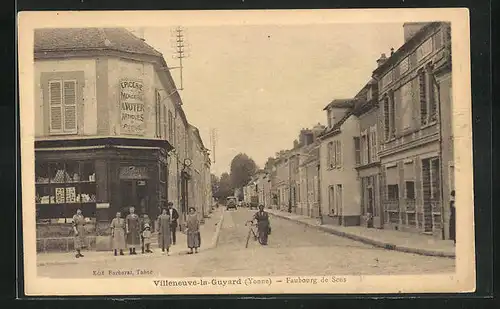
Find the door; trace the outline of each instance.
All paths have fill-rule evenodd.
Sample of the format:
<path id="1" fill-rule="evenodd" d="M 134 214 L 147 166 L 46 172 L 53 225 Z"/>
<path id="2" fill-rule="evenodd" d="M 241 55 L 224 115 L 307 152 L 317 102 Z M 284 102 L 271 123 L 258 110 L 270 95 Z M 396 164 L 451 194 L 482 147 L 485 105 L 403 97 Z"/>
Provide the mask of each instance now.
<path id="1" fill-rule="evenodd" d="M 423 232 L 432 232 L 433 228 L 432 209 L 432 194 L 431 171 L 431 159 L 422 160 L 422 174 L 423 196 Z"/>
<path id="2" fill-rule="evenodd" d="M 148 204 L 149 201 L 147 191 L 147 180 L 120 180 L 120 191 L 122 200 L 122 204 L 121 209 L 123 218 L 129 213 L 129 208 L 133 206 L 137 214 L 143 214 L 147 213 L 149 209 Z"/>
<path id="3" fill-rule="evenodd" d="M 383 215 L 383 207 L 381 202 L 380 201 L 380 197 L 379 195 L 377 199 L 377 192 L 379 192 L 380 181 L 378 177 L 373 175 L 372 180 L 372 191 L 371 189 L 373 208 L 373 226 L 376 228 L 383 228 L 383 222 L 384 224 Z"/>

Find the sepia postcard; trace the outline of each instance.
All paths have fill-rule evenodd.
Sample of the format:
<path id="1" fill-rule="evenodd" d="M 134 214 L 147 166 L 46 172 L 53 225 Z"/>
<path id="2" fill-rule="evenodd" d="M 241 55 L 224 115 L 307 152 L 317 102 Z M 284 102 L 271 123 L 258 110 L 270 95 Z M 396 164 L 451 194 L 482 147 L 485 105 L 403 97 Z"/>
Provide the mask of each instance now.
<path id="1" fill-rule="evenodd" d="M 469 13 L 467 9 L 425 9 L 227 11 L 19 12 L 18 45 L 20 100 L 22 210 L 24 290 L 27 296 L 263 294 L 415 293 L 472 292 L 476 289 L 474 229 Z"/>

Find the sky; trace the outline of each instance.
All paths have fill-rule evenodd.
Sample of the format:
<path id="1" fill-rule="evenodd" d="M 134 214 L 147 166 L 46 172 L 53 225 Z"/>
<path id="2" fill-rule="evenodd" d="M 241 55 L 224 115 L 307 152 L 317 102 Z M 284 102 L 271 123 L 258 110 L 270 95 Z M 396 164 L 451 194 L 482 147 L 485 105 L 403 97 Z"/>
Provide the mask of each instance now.
<path id="1" fill-rule="evenodd" d="M 188 121 L 199 129 L 206 148 L 212 149 L 210 134 L 214 128 L 217 132 L 215 155 L 211 153 L 212 173 L 219 175 L 224 172 L 229 172 L 231 159 L 239 153 L 245 153 L 255 160 L 259 167 L 263 167 L 268 157 L 273 157 L 277 151 L 291 148 L 301 129 L 310 128 L 319 123 L 326 124 L 326 115 L 323 109 L 332 99 L 352 97 L 368 82 L 381 54 L 389 55 L 391 48 L 398 49 L 404 41 L 402 24 L 322 24 L 293 26 L 263 25 L 189 27 L 184 32 L 188 46 L 188 57 L 183 60 L 183 89 L 180 93 Z M 162 53 L 169 66 L 178 66 L 178 61 L 174 57 L 171 28 L 145 28 L 144 35 L 146 42 Z M 179 89 L 181 84 L 179 70 L 173 69 L 172 74 Z"/>

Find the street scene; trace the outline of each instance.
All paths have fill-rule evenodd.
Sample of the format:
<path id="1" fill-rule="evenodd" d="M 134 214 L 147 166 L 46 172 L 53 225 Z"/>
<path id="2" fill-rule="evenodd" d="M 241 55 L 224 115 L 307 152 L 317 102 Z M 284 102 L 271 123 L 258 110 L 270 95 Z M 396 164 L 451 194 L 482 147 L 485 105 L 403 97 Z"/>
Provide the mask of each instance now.
<path id="1" fill-rule="evenodd" d="M 187 277 L 451 274 L 455 273 L 455 174 L 452 105 L 451 24 L 444 21 L 371 24 L 334 24 L 278 27 L 266 26 L 139 28 L 36 28 L 34 37 L 35 107 L 35 203 L 37 276 L 50 278 Z"/>
<path id="2" fill-rule="evenodd" d="M 227 277 L 250 276 L 318 276 L 327 274 L 336 275 L 376 275 L 438 273 L 454 272 L 454 260 L 448 258 L 432 257 L 387 250 L 298 225 L 285 219 L 273 218 L 271 223 L 273 227 L 268 246 L 264 247 L 253 241 L 245 248 L 248 229 L 244 223 L 253 216 L 253 212 L 243 209 L 241 210 L 224 212 L 223 224 L 217 248 L 200 251 L 199 255 L 188 256 L 184 253 L 174 256 L 166 256 L 159 254 L 144 259 L 129 259 L 125 256 L 122 260 L 85 262 L 77 264 L 39 266 L 38 275 L 53 278 L 84 278 L 101 277 L 93 273 L 101 269 L 104 277 L 131 278 L 130 274 L 112 275 L 108 272 L 131 271 L 136 276 L 172 277 Z M 137 270 L 144 270 L 152 273 L 136 274 Z"/>

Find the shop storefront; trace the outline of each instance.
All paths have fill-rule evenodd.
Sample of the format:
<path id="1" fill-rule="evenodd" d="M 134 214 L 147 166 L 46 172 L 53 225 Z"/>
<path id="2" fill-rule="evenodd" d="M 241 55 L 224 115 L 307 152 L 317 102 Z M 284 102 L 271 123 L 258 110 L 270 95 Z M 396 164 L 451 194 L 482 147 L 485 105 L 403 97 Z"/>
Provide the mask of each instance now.
<path id="1" fill-rule="evenodd" d="M 94 223 L 98 231 L 105 231 L 117 211 L 121 211 L 124 217 L 127 213 L 129 207 L 134 206 L 138 214 L 147 214 L 152 218 L 156 217 L 168 199 L 167 192 L 167 154 L 172 148 L 168 141 L 160 140 L 121 138 L 96 138 L 90 139 L 56 140 L 40 140 L 35 142 L 35 164 L 36 208 L 38 224 L 68 224 L 77 209 L 81 209 L 86 220 Z"/>

